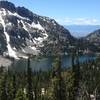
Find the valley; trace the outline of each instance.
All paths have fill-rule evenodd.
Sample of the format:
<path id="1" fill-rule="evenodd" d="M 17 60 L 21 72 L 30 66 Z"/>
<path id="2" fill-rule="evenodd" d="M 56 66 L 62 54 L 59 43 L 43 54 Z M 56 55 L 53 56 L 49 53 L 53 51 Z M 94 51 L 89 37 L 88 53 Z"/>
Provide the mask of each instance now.
<path id="1" fill-rule="evenodd" d="M 98 20 L 92 19 L 94 20 L 82 18 L 74 18 L 76 19 L 67 18 L 67 20 L 63 20 L 68 24 L 74 22 L 81 23 L 81 25 L 63 25 L 54 19 L 50 17 L 40 15 L 33 12 L 36 11 L 29 8 L 33 7 L 35 9 L 36 5 L 34 4 L 39 1 L 34 1 L 32 5 L 27 7 L 20 6 L 21 0 L 19 4 L 17 0 L 15 0 L 18 4 L 9 2 L 10 0 L 4 1 L 6 0 L 1 0 L 0 3 L 0 100 L 100 100 L 100 25 L 97 25 Z M 48 7 L 44 10 L 50 13 L 49 10 L 53 8 L 52 15 L 54 10 L 53 6 L 50 9 L 44 2 L 44 6 L 40 5 L 42 7 Z M 82 22 L 91 24 L 92 23 L 96 23 L 93 25 L 82 25 Z M 65 15 L 65 10 L 62 6 L 63 10 Z M 52 5 L 56 6 L 56 4 L 52 3 Z M 40 14 L 43 12 L 40 9 Z M 23 4 L 27 2 L 25 1 Z M 54 2 L 57 0 L 53 1 Z M 72 6 L 72 1 L 71 4 Z M 63 19 L 63 15 L 62 18 Z"/>

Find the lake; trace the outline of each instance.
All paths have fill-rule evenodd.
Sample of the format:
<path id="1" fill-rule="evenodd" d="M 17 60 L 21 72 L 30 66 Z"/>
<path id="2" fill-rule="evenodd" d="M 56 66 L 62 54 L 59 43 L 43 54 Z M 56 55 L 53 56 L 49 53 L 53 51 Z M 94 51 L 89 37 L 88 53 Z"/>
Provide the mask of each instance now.
<path id="1" fill-rule="evenodd" d="M 51 68 L 52 64 L 52 58 L 50 57 L 40 57 L 42 58 L 37 58 L 31 59 L 31 67 L 33 71 L 36 70 L 36 71 L 39 70 L 45 70 L 43 71 L 48 70 Z M 10 69 L 15 69 L 16 71 L 20 71 L 28 69 L 27 68 L 27 59 L 22 59 L 18 61 L 13 64 L 13 68 Z M 62 68 L 66 68 L 71 67 L 72 63 L 71 65 L 71 56 L 63 56 L 62 59 L 61 63 L 62 62 L 61 66 L 62 64 Z M 86 61 L 93 60 L 97 59 L 96 58 L 96 56 L 94 55 L 81 55 L 79 58 L 79 62 L 82 63 Z"/>

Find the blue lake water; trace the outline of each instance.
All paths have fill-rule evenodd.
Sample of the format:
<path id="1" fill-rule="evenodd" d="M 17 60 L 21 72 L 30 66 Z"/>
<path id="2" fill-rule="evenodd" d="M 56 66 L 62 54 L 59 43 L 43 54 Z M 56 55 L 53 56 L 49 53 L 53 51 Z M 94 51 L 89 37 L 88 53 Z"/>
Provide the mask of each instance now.
<path id="1" fill-rule="evenodd" d="M 31 67 L 33 71 L 36 70 L 49 70 L 50 69 L 52 64 L 52 60 L 51 57 L 45 57 L 43 58 L 44 57 L 37 59 L 32 59 L 31 62 Z M 18 71 L 26 70 L 27 68 L 27 60 L 25 59 L 21 59 L 20 61 L 16 62 L 13 68 L 14 69 Z M 71 65 L 71 56 L 63 56 L 62 59 L 62 67 L 65 68 L 71 67 L 72 63 Z M 93 60 L 96 59 L 96 56 L 90 55 L 81 55 L 79 58 L 79 62 L 82 63 L 89 60 Z"/>

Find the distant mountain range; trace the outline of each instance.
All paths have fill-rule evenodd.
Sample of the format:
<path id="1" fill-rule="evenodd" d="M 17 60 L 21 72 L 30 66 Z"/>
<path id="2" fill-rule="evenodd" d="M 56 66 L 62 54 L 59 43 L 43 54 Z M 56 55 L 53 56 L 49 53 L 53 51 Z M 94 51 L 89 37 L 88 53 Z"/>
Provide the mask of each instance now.
<path id="1" fill-rule="evenodd" d="M 71 33 L 73 36 L 78 37 L 82 37 L 87 36 L 87 35 L 95 30 L 100 29 L 100 25 L 64 25 L 64 27 L 68 29 Z"/>

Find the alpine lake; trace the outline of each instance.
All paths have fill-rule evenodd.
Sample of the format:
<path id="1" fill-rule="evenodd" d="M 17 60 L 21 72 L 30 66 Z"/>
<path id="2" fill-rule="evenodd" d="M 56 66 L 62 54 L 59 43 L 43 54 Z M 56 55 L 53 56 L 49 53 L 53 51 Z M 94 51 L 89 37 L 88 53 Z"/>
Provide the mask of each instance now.
<path id="1" fill-rule="evenodd" d="M 50 57 L 35 57 L 30 60 L 30 66 L 33 72 L 34 71 L 40 71 L 38 70 L 46 71 L 51 69 L 52 67 L 51 68 L 52 64 L 52 61 L 53 63 L 52 58 L 53 57 L 48 56 Z M 27 70 L 27 61 L 29 60 L 25 59 L 21 59 L 19 60 L 14 62 L 11 67 L 8 68 L 11 70 L 13 70 L 18 71 L 18 72 Z M 67 68 L 71 67 L 72 65 L 72 57 L 68 55 L 64 55 L 63 57 L 62 55 L 61 63 L 61 67 L 66 69 Z M 84 54 L 86 55 L 80 55 L 79 58 L 79 63 L 83 63 L 87 61 L 87 62 L 93 60 L 97 59 L 96 58 L 96 56 L 94 55 L 90 55 Z M 75 59 L 75 64 L 76 62 L 76 57 Z"/>

